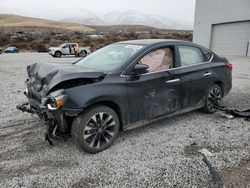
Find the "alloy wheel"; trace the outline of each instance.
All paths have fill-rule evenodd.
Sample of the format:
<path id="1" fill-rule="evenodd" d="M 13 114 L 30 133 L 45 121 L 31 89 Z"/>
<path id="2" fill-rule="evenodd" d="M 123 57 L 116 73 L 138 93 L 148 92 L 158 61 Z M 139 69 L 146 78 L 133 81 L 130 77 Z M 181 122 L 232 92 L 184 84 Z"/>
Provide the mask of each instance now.
<path id="1" fill-rule="evenodd" d="M 212 88 L 209 94 L 208 99 L 208 108 L 212 111 L 216 110 L 214 108 L 213 102 L 219 103 L 222 97 L 222 93 L 220 88 L 216 87 L 215 87 L 213 88 Z"/>
<path id="2" fill-rule="evenodd" d="M 91 117 L 88 121 L 83 131 L 83 134 L 84 142 L 86 142 L 90 148 L 94 148 L 98 149 L 107 145 L 110 141 L 113 136 L 114 136 L 115 132 L 115 125 L 116 123 L 114 119 L 111 114 L 104 112 L 100 112 Z"/>

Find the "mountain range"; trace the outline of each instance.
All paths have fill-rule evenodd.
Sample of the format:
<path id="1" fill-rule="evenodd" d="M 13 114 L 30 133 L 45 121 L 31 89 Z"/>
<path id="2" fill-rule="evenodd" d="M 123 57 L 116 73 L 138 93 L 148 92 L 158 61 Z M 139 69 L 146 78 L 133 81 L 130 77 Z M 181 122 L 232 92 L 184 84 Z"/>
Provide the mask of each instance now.
<path id="1" fill-rule="evenodd" d="M 80 8 L 73 8 L 75 9 L 70 9 L 64 10 L 62 14 L 64 17 L 61 21 L 71 22 L 84 24 L 85 25 L 94 25 L 98 26 L 111 25 L 142 25 L 163 29 L 192 29 L 192 25 L 193 24 L 180 21 L 175 21 L 156 15 L 145 14 L 135 10 L 130 10 L 123 12 L 117 12 L 119 11 L 112 12 L 99 16 L 96 14 L 88 10 Z"/>

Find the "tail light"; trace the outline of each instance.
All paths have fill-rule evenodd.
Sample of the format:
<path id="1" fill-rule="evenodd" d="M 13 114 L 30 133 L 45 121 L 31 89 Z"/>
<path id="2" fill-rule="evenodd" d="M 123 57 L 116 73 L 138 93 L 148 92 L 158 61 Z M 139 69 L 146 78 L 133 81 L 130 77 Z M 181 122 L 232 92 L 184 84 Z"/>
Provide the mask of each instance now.
<path id="1" fill-rule="evenodd" d="M 233 65 L 229 63 L 227 64 L 226 65 L 227 69 L 231 72 L 233 69 Z"/>

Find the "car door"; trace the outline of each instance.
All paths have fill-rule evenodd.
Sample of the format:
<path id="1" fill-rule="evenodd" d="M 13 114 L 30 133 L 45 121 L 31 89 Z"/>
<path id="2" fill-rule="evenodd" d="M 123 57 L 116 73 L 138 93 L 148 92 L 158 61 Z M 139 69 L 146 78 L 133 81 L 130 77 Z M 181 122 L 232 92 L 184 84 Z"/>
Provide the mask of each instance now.
<path id="1" fill-rule="evenodd" d="M 213 74 L 212 69 L 209 62 L 205 60 L 204 54 L 203 54 L 201 49 L 197 47 L 189 45 L 178 45 L 178 49 L 181 65 L 179 66 L 181 66 L 177 71 L 179 72 L 177 73 L 181 75 L 181 88 L 182 108 L 184 108 L 194 106 L 201 106 L 203 105 L 209 88 L 213 79 Z"/>
<path id="2" fill-rule="evenodd" d="M 62 46 L 62 54 L 65 55 L 70 55 L 71 53 L 70 45 L 68 44 L 64 44 L 66 45 Z"/>
<path id="3" fill-rule="evenodd" d="M 173 57 L 172 53 L 173 48 L 169 46 L 165 46 L 151 51 L 138 60 L 136 63 L 141 64 L 145 64 L 149 66 L 148 72 L 144 74 L 137 75 L 133 75 L 127 78 L 128 97 L 129 103 L 129 115 L 131 123 L 156 118 L 165 114 L 173 112 L 179 108 L 179 96 L 180 82 L 170 70 L 174 65 Z"/>

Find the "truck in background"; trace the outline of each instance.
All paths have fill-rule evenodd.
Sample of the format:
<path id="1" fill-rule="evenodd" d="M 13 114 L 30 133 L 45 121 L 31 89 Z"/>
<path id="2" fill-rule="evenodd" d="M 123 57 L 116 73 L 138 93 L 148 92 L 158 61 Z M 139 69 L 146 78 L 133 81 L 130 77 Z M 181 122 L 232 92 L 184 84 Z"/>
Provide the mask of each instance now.
<path id="1" fill-rule="evenodd" d="M 63 55 L 67 56 L 70 55 L 72 56 L 73 55 L 77 57 L 85 57 L 91 53 L 90 48 L 91 47 L 79 47 L 77 43 L 65 43 L 57 47 L 50 47 L 49 49 L 49 53 L 51 56 L 59 58 L 60 57 Z"/>

